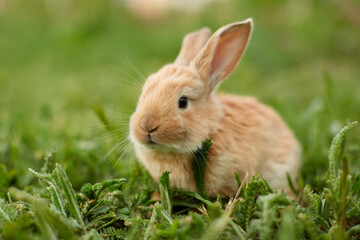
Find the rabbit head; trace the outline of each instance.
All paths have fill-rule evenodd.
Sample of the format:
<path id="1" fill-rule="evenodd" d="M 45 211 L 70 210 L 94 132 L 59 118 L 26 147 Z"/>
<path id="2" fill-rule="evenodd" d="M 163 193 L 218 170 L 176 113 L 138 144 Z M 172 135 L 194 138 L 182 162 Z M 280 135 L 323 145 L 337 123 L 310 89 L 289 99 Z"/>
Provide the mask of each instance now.
<path id="1" fill-rule="evenodd" d="M 130 137 L 135 144 L 141 144 L 148 148 L 158 151 L 176 152 L 183 153 L 192 152 L 201 147 L 201 143 L 208 138 L 210 134 L 221 129 L 220 119 L 223 113 L 221 107 L 214 94 L 219 85 L 235 68 L 245 50 L 252 31 L 252 19 L 230 24 L 219 29 L 210 38 L 210 30 L 206 28 L 186 35 L 183 41 L 180 52 L 174 63 L 166 65 L 156 73 L 149 76 L 144 85 L 135 111 L 130 120 Z"/>

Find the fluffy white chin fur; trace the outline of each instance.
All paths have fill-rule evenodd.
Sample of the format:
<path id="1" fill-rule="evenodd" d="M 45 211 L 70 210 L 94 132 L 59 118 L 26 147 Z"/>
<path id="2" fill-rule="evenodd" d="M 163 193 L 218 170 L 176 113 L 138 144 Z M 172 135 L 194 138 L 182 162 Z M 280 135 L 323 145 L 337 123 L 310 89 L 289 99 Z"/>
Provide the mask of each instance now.
<path id="1" fill-rule="evenodd" d="M 160 152 L 165 153 L 171 153 L 184 154 L 191 153 L 195 152 L 198 148 L 197 147 L 193 148 L 195 147 L 189 148 L 191 147 L 182 146 L 178 144 L 169 144 L 167 145 L 159 143 L 152 145 L 148 144 L 138 143 L 144 146 L 149 149 Z"/>
<path id="2" fill-rule="evenodd" d="M 195 152 L 198 148 L 199 147 L 193 147 L 183 146 L 179 144 L 172 144 L 168 145 L 162 145 L 162 146 L 159 150 L 165 153 L 175 153 L 184 154 L 191 153 Z"/>
<path id="3" fill-rule="evenodd" d="M 130 135 L 130 139 L 134 144 L 143 146 L 144 147 L 150 150 L 151 150 L 163 153 L 170 153 L 183 154 L 194 153 L 197 149 L 201 147 L 201 143 L 194 147 L 195 146 L 189 147 L 191 146 L 186 146 L 186 144 L 162 144 L 164 143 L 149 144 L 140 142 Z"/>

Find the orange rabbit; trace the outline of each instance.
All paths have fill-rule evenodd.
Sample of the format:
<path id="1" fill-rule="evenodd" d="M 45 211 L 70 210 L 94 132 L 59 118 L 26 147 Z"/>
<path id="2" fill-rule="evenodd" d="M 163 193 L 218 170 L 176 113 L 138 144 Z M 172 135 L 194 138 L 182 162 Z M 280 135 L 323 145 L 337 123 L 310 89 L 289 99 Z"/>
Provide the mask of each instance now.
<path id="1" fill-rule="evenodd" d="M 148 170 L 156 182 L 165 170 L 171 171 L 170 180 L 172 187 L 185 190 L 196 191 L 192 168 L 195 151 L 200 148 L 204 140 L 212 138 L 213 144 L 209 151 L 205 172 L 205 183 L 207 194 L 213 198 L 218 195 L 225 196 L 234 195 L 238 187 L 233 172 L 237 172 L 243 178 L 248 171 L 250 177 L 256 173 L 267 178 L 271 186 L 277 190 L 283 189 L 289 191 L 286 176 L 287 171 L 291 176 L 296 177 L 300 160 L 301 149 L 294 135 L 281 118 L 272 108 L 258 102 L 255 98 L 231 95 L 215 95 L 215 91 L 219 85 L 234 69 L 245 51 L 251 34 L 253 23 L 251 19 L 240 22 L 236 22 L 225 26 L 216 31 L 210 38 L 210 30 L 205 28 L 185 36 L 180 53 L 174 63 L 166 65 L 156 73 L 149 76 L 143 87 L 141 95 L 135 112 L 130 118 L 130 137 L 135 147 L 137 156 Z"/>

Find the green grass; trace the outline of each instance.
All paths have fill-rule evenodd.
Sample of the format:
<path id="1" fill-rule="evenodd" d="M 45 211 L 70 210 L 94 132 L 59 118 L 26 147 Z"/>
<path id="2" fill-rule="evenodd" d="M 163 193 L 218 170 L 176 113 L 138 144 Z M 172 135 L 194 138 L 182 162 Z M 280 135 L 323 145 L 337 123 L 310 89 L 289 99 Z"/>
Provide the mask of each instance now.
<path id="1" fill-rule="evenodd" d="M 163 21 L 143 22 L 134 18 L 114 1 L 97 1 L 93 0 L 67 1 L 68 5 L 51 10 L 41 1 L 10 0 L 0 11 L 0 198 L 0 239 L 50 239 L 54 237 L 96 239 L 99 233 L 102 237 L 136 239 L 140 236 L 149 239 L 216 239 L 256 238 L 267 239 L 343 239 L 345 234 L 359 239 L 359 213 L 360 127 L 355 127 L 347 133 L 345 144 L 334 145 L 329 156 L 330 146 L 333 138 L 347 122 L 360 120 L 360 33 L 357 28 L 357 19 L 349 12 L 360 8 L 357 1 L 295 1 L 287 0 L 265 1 L 228 1 L 211 5 L 200 13 L 173 13 Z M 297 184 L 300 196 L 298 201 L 290 201 L 280 194 L 273 194 L 265 180 L 255 179 L 241 191 L 242 201 L 235 204 L 230 219 L 226 205 L 229 199 L 208 200 L 194 193 L 184 193 L 164 187 L 162 202 L 154 204 L 150 196 L 158 188 L 135 158 L 127 142 L 111 151 L 114 146 L 127 137 L 127 119 L 134 109 L 140 90 L 137 85 L 141 79 L 133 65 L 146 76 L 175 59 L 183 36 L 188 32 L 208 25 L 214 30 L 227 23 L 244 19 L 253 16 L 255 27 L 249 48 L 237 69 L 221 86 L 220 91 L 254 96 L 277 110 L 294 131 L 303 147 L 303 160 Z M 51 176 L 54 180 L 38 181 L 29 168 L 45 176 Z M 169 190 L 173 199 L 163 198 Z M 202 205 L 201 211 L 187 211 Z M 54 181 L 52 188 L 48 181 Z"/>

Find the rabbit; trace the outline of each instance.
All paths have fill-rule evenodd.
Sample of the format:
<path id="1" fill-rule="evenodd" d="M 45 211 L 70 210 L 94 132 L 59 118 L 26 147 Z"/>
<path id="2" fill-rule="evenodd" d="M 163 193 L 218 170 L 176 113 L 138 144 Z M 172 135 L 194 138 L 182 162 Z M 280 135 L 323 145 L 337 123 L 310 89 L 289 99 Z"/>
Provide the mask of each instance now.
<path id="1" fill-rule="evenodd" d="M 270 107 L 259 102 L 253 97 L 223 94 L 215 95 L 216 90 L 222 81 L 228 77 L 237 65 L 247 46 L 253 27 L 252 18 L 239 22 L 235 22 L 220 28 L 212 36 L 208 27 L 188 34 L 184 37 L 179 55 L 173 63 L 164 66 L 156 73 L 149 76 L 145 82 L 135 111 L 130 118 L 130 138 L 134 145 L 137 158 L 146 168 L 156 182 L 164 171 L 171 171 L 170 182 L 173 188 L 196 192 L 196 185 L 194 180 L 192 166 L 194 159 L 194 154 L 202 145 L 202 141 L 212 138 L 212 142 L 206 162 L 205 177 L 205 187 L 208 197 L 220 196 L 227 197 L 235 194 L 238 188 L 235 172 L 243 179 L 246 175 L 250 177 L 257 173 L 266 178 L 273 189 L 280 190 L 290 193 L 286 173 L 295 178 L 298 170 L 301 152 L 300 146 L 294 135 L 278 114 Z"/>

